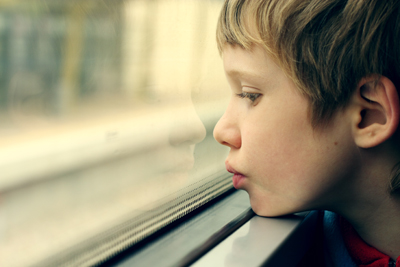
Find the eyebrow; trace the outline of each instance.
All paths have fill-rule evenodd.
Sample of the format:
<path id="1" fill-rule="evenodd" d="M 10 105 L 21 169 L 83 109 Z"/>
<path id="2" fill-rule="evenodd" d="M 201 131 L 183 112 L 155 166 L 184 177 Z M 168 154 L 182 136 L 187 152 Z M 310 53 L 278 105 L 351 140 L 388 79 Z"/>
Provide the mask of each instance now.
<path id="1" fill-rule="evenodd" d="M 264 78 L 263 76 L 254 74 L 253 72 L 244 70 L 232 69 L 227 71 L 226 70 L 226 74 L 231 77 L 249 78 Z"/>
<path id="2" fill-rule="evenodd" d="M 238 79 L 243 81 L 244 81 L 245 84 L 249 83 L 248 86 L 249 84 L 252 88 L 254 86 L 260 89 L 262 88 L 267 89 L 272 87 L 276 85 L 276 82 L 273 77 L 270 73 L 263 75 L 262 74 L 258 72 L 245 69 L 241 69 L 240 67 L 238 68 L 227 69 L 226 73 L 227 77 L 234 80 Z"/>

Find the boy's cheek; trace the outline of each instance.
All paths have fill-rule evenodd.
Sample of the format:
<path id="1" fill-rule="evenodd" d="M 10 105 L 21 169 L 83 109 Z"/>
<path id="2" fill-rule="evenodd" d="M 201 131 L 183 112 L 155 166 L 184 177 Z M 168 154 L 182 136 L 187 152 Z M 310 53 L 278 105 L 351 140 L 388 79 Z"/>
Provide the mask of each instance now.
<path id="1" fill-rule="evenodd" d="M 248 184 L 244 189 L 249 193 L 252 206 L 256 213 L 263 216 L 278 216 L 310 209 L 315 209 L 324 206 L 329 206 L 340 198 L 344 193 L 352 178 L 352 173 L 357 164 L 356 156 L 350 151 L 343 153 L 338 153 L 333 157 L 328 153 L 323 153 L 311 154 L 310 152 L 298 151 L 299 157 L 294 160 L 288 156 L 286 159 L 281 155 L 282 158 L 275 157 L 267 152 L 258 151 L 260 153 L 254 155 L 258 162 L 253 161 L 254 167 L 249 171 Z"/>

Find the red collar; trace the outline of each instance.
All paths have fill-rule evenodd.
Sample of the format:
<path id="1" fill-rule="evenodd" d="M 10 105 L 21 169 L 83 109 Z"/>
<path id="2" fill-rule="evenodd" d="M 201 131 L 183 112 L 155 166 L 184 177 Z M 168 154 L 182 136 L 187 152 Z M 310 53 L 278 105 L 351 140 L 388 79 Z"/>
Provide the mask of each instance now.
<path id="1" fill-rule="evenodd" d="M 367 267 L 378 267 L 389 266 L 390 257 L 367 244 L 360 238 L 358 234 L 352 226 L 346 220 L 341 217 L 340 220 L 340 225 L 344 242 L 347 248 L 350 255 L 355 262 L 358 266 Z M 396 261 L 396 267 L 400 267 L 400 255 Z"/>

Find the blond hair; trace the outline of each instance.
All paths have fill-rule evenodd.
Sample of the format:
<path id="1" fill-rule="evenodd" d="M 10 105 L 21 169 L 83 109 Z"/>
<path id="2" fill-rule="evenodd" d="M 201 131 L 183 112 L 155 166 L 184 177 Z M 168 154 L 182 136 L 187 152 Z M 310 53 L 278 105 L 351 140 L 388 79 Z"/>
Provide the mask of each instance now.
<path id="1" fill-rule="evenodd" d="M 226 44 L 238 45 L 245 49 L 250 50 L 253 44 L 261 44 L 277 63 L 294 82 L 303 94 L 310 100 L 311 120 L 313 127 L 327 123 L 334 113 L 339 109 L 345 107 L 361 79 L 372 74 L 376 74 L 386 76 L 395 84 L 396 88 L 400 88 L 400 1 L 395 0 L 260 0 L 226 0 L 220 15 L 217 28 L 217 43 L 221 54 Z M 392 191 L 400 190 L 400 166 L 391 182 Z"/>

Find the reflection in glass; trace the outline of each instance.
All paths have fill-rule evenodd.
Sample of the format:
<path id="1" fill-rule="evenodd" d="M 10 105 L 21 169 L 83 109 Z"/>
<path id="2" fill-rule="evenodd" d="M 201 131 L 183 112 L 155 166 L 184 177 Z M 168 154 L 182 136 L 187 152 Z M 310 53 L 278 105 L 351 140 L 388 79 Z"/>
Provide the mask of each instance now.
<path id="1" fill-rule="evenodd" d="M 0 266 L 25 266 L 42 260 L 73 246 L 117 224 L 125 218 L 149 210 L 161 199 L 168 199 L 178 194 L 180 190 L 222 169 L 226 151 L 215 143 L 212 137 L 213 126 L 225 108 L 225 82 L 214 39 L 216 21 L 222 1 L 178 0 L 108 0 L 60 1 L 56 0 L 0 1 Z"/>
<path id="2" fill-rule="evenodd" d="M 247 223 L 240 228 L 235 234 L 235 239 L 230 243 L 231 247 L 225 257 L 224 263 L 219 264 L 225 266 L 230 267 L 251 265 L 252 266 L 260 266 L 265 265 L 265 260 L 268 259 L 267 265 L 276 266 L 279 261 L 283 266 L 287 266 L 292 264 L 296 266 L 298 261 L 302 255 L 302 248 L 298 248 L 299 242 L 290 242 L 290 239 L 294 240 L 299 238 L 298 233 L 304 230 L 297 229 L 297 233 L 295 236 L 292 231 L 298 226 L 301 218 L 294 215 L 290 215 L 284 217 L 271 219 L 255 216 Z M 283 251 L 287 252 L 283 256 L 287 259 L 282 258 L 282 254 L 277 253 Z M 301 244 L 307 248 L 306 242 Z"/>

